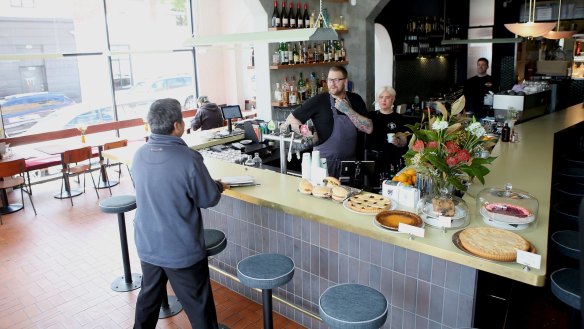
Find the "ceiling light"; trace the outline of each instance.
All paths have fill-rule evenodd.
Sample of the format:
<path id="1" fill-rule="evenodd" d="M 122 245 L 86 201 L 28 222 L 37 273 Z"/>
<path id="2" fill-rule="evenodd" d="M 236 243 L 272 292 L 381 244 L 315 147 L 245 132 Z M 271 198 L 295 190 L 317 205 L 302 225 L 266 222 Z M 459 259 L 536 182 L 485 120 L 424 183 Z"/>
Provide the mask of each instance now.
<path id="1" fill-rule="evenodd" d="M 555 39 L 555 40 L 568 38 L 573 37 L 571 36 L 577 32 L 575 31 L 559 31 L 560 27 L 561 9 L 561 0 L 559 2 L 558 16 L 558 20 L 556 28 L 556 31 L 550 31 L 542 37 L 549 39 Z"/>
<path id="2" fill-rule="evenodd" d="M 518 23 L 504 24 L 507 29 L 513 33 L 520 36 L 530 38 L 542 36 L 552 30 L 557 23 L 534 23 L 535 15 L 535 0 L 529 0 L 528 21 L 525 23 Z"/>

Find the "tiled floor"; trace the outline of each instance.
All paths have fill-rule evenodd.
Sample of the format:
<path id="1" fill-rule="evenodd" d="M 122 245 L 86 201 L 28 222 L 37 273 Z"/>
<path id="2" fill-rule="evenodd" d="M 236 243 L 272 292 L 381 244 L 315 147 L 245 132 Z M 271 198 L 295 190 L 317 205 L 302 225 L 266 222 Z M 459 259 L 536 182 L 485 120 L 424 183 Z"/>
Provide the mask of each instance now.
<path id="1" fill-rule="evenodd" d="M 110 288 L 111 281 L 123 273 L 117 219 L 116 215 L 100 213 L 98 200 L 92 188 L 87 188 L 86 193 L 73 199 L 74 203 L 72 208 L 68 199 L 59 200 L 52 197 L 60 187 L 59 181 L 33 186 L 33 199 L 38 213 L 36 217 L 25 193 L 25 210 L 1 217 L 4 223 L 0 228 L 0 328 L 131 328 L 133 324 L 134 308 L 139 290 L 123 293 L 114 292 Z M 231 328 L 262 328 L 262 315 L 261 306 L 213 282 L 213 289 L 219 321 Z M 141 272 L 134 245 L 131 222 L 134 215 L 132 211 L 126 215 L 132 272 Z M 191 328 L 184 310 L 176 316 L 159 321 L 158 328 Z M 125 170 L 120 185 L 112 188 L 114 194 L 133 193 L 133 187 Z M 301 326 L 275 313 L 274 324 L 276 328 L 302 328 Z M 13 192 L 8 194 L 11 202 L 20 202 L 20 193 Z M 110 195 L 106 188 L 98 191 L 102 199 Z"/>

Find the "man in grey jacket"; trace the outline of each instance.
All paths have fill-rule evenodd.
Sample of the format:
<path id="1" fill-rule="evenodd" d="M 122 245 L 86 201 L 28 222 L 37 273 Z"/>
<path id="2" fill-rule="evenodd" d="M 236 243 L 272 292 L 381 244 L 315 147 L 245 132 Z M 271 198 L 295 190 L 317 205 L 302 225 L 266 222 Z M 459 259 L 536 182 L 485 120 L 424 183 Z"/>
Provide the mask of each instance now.
<path id="1" fill-rule="evenodd" d="M 193 328 L 218 328 L 215 308 L 210 284 L 209 271 L 203 232 L 203 225 L 200 208 L 206 208 L 214 206 L 219 202 L 222 191 L 230 186 L 212 179 L 199 152 L 189 148 L 181 138 L 185 130 L 180 103 L 174 99 L 159 99 L 152 104 L 147 119 L 152 133 L 147 143 L 138 150 L 134 157 L 132 168 L 136 192 L 137 208 L 134 226 L 135 241 L 143 273 L 142 286 L 136 303 L 135 328 L 155 328 L 163 297 L 166 290 L 166 282 L 170 281 L 174 291 L 186 311 Z"/>

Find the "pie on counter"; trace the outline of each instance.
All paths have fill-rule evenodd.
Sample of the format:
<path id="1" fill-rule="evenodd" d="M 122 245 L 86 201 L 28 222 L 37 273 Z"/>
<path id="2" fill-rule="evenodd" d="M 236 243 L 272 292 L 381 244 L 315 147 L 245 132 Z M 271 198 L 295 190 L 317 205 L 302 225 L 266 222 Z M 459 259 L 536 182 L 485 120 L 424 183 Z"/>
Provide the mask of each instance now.
<path id="1" fill-rule="evenodd" d="M 375 217 L 376 222 L 382 227 L 392 230 L 397 230 L 400 223 L 406 224 L 419 227 L 422 226 L 423 221 L 422 221 L 421 217 L 411 212 L 395 210 L 389 211 L 382 211 L 378 213 Z"/>
<path id="2" fill-rule="evenodd" d="M 356 195 L 349 198 L 347 203 L 349 208 L 354 211 L 362 213 L 371 214 L 376 214 L 384 210 L 389 210 L 391 207 L 391 201 L 390 199 L 378 194 L 368 193 L 364 193 Z"/>
<path id="3" fill-rule="evenodd" d="M 533 222 L 535 220 L 535 216 L 527 209 L 517 205 L 502 203 L 491 203 L 484 206 L 484 212 L 481 208 L 481 214 L 485 215 L 491 219 L 501 221 L 507 223 L 521 224 Z"/>
<path id="4" fill-rule="evenodd" d="M 483 258 L 498 261 L 511 262 L 516 260 L 516 249 L 527 251 L 532 247 L 529 242 L 517 234 L 506 230 L 489 227 L 475 227 L 462 230 L 459 236 L 460 242 L 464 248 L 473 254 Z"/>

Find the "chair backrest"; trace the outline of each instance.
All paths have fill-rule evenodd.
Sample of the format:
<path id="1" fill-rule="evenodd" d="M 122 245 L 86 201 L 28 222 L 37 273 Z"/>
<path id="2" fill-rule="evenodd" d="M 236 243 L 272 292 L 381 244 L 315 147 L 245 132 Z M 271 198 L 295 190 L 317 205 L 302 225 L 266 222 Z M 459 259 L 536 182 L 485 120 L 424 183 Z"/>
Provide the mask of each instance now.
<path id="1" fill-rule="evenodd" d="M 88 160 L 92 157 L 92 147 L 90 146 L 86 146 L 88 147 L 84 147 L 65 151 L 62 155 L 62 162 L 67 165 L 72 163 L 76 163 Z"/>
<path id="2" fill-rule="evenodd" d="M 106 143 L 103 146 L 103 150 L 108 150 L 117 148 L 124 147 L 128 145 L 128 141 L 129 140 L 125 139 L 123 140 L 122 140 Z"/>
<path id="3" fill-rule="evenodd" d="M 0 177 L 9 177 L 20 174 L 24 173 L 25 169 L 25 161 L 24 157 L 19 159 L 13 160 L 8 161 L 0 162 Z"/>

